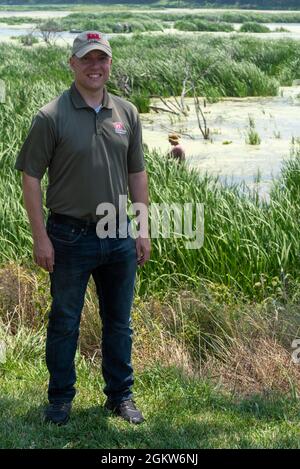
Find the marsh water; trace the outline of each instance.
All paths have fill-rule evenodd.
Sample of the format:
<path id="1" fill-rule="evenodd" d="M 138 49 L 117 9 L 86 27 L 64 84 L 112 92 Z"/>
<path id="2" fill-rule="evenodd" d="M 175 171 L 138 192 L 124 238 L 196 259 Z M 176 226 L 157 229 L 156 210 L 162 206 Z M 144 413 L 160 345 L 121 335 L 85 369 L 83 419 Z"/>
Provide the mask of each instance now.
<path id="1" fill-rule="evenodd" d="M 215 103 L 204 105 L 204 101 L 200 99 L 205 118 L 210 131 L 209 139 L 205 140 L 200 132 L 193 99 L 185 98 L 185 105 L 189 107 L 188 115 L 175 115 L 161 110 L 158 114 L 154 111 L 142 115 L 144 139 L 150 149 L 158 149 L 166 154 L 171 149 L 167 137 L 169 132 L 177 132 L 181 137 L 181 141 L 186 153 L 187 164 L 203 173 L 207 172 L 213 175 L 219 176 L 221 181 L 237 183 L 243 181 L 251 188 L 257 188 L 261 196 L 268 196 L 272 179 L 278 177 L 284 159 L 289 157 L 292 140 L 300 137 L 300 85 L 296 86 L 280 88 L 279 96 L 264 98 L 227 98 Z M 250 119 L 261 142 L 257 145 L 249 145 Z M 152 102 L 152 106 L 165 108 L 164 104 L 156 100 Z M 259 174 L 259 183 L 256 182 Z"/>

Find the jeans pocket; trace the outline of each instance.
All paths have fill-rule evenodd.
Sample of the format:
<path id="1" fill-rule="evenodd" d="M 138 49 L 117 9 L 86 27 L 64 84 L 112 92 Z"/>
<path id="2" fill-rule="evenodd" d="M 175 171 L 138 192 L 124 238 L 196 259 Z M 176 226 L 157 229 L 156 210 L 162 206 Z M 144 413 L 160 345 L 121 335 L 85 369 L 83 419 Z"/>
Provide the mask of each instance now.
<path id="1" fill-rule="evenodd" d="M 75 244 L 81 237 L 83 233 L 84 229 L 79 227 L 75 225 L 59 223 L 60 224 L 56 223 L 49 220 L 47 223 L 47 232 L 50 238 L 55 241 L 65 244 Z"/>

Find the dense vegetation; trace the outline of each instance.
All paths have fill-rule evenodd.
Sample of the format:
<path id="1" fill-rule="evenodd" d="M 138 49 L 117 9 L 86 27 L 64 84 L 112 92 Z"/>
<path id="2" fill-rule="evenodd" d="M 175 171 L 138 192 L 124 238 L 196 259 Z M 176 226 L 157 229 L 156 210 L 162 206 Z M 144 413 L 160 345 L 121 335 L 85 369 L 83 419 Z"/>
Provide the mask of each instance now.
<path id="1" fill-rule="evenodd" d="M 96 30 L 106 33 L 113 32 L 132 32 L 155 31 L 162 31 L 165 26 L 165 22 L 161 18 L 158 20 L 150 15 L 140 14 L 137 13 L 133 14 L 125 12 L 118 13 L 120 14 L 104 13 L 91 13 L 87 14 L 79 13 L 73 13 L 64 18 L 55 21 L 61 30 Z"/>
<path id="2" fill-rule="evenodd" d="M 261 33 L 265 33 L 270 32 L 270 30 L 267 26 L 254 22 L 247 22 L 243 24 L 240 29 L 240 32 L 248 32 Z"/>
<path id="3" fill-rule="evenodd" d="M 164 13 L 153 10 L 146 13 L 138 11 L 131 11 L 125 8 L 115 14 L 109 10 L 102 11 L 86 10 L 84 6 L 80 6 L 80 11 L 75 11 L 65 17 L 41 21 L 42 20 L 20 16 L 2 17 L 0 9 L 0 22 L 12 25 L 17 25 L 29 22 L 38 28 L 42 25 L 43 29 L 62 31 L 82 31 L 90 29 L 96 29 L 106 33 L 116 32 L 121 33 L 141 32 L 150 31 L 162 31 L 167 28 L 173 27 L 178 30 L 195 31 L 225 31 L 230 32 L 234 30 L 232 23 L 295 23 L 300 22 L 300 12 L 288 12 L 280 14 L 272 12 L 264 13 L 260 13 L 253 11 L 205 11 L 201 13 L 193 14 L 186 12 L 180 12 Z M 262 32 L 263 28 L 255 27 Z"/>
<path id="4" fill-rule="evenodd" d="M 227 23 L 223 22 L 217 22 L 201 20 L 194 19 L 189 21 L 187 20 L 180 20 L 175 22 L 174 27 L 176 29 L 184 31 L 224 31 L 229 32 L 234 31 L 233 26 Z"/>
<path id="5" fill-rule="evenodd" d="M 251 296 L 262 292 L 252 287 L 266 277 L 267 284 L 287 272 L 296 278 L 298 271 L 299 234 L 297 220 L 297 207 L 289 192 L 274 189 L 273 202 L 266 206 L 259 204 L 256 198 L 242 196 L 239 189 L 222 189 L 216 181 L 158 162 L 157 158 L 149 155 L 148 162 L 151 179 L 151 196 L 153 201 L 169 203 L 176 192 L 178 201 L 189 199 L 206 203 L 206 242 L 200 252 L 193 250 L 185 251 L 182 239 L 154 241 L 156 253 L 141 277 L 141 291 L 165 289 L 177 283 L 180 278 L 196 284 L 203 277 L 215 282 L 233 286 Z M 171 37 L 153 38 L 141 37 L 125 40 L 119 38 L 112 41 L 114 53 L 114 68 L 109 87 L 113 92 L 123 93 L 135 102 L 143 99 L 148 100 L 150 95 L 180 95 L 185 74 L 183 64 L 191 64 L 197 93 L 215 98 L 219 96 L 275 95 L 280 82 L 286 84 L 299 75 L 299 49 L 294 41 L 277 41 L 263 42 L 246 38 L 225 39 L 206 37 L 199 42 L 193 38 L 185 41 Z M 7 85 L 7 98 L 0 115 L 1 154 L 0 167 L 1 187 L 4 194 L 0 220 L 1 250 L 2 261 L 10 259 L 23 259 L 27 262 L 31 255 L 30 236 L 13 165 L 15 155 L 28 129 L 32 116 L 38 108 L 68 86 L 72 78 L 67 63 L 68 49 L 38 48 L 28 50 L 2 45 L 0 51 L 2 59 L 1 74 Z M 160 181 L 169 181 L 162 192 Z M 157 262 L 158 253 L 162 256 L 164 262 Z M 144 53 L 143 59 L 138 61 L 141 49 Z"/>

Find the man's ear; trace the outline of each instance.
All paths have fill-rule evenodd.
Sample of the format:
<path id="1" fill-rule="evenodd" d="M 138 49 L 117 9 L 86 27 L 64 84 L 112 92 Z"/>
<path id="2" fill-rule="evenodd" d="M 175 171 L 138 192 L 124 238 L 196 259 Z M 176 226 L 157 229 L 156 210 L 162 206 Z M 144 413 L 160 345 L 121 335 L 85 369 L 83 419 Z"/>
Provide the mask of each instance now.
<path id="1" fill-rule="evenodd" d="M 73 64 L 74 60 L 71 56 L 69 60 L 69 65 L 70 69 L 74 72 L 75 71 L 74 68 L 74 62 Z"/>

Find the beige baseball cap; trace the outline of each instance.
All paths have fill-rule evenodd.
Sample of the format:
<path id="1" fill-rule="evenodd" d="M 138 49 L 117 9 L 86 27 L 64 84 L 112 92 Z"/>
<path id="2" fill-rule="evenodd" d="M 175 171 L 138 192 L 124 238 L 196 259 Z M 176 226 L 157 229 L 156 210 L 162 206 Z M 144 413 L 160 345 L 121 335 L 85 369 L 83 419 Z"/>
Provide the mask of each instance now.
<path id="1" fill-rule="evenodd" d="M 89 52 L 93 50 L 99 50 L 104 52 L 110 57 L 112 57 L 112 51 L 109 43 L 103 36 L 100 32 L 96 31 L 86 31 L 79 34 L 74 40 L 72 50 L 72 55 L 76 55 L 76 57 L 81 58 Z"/>
<path id="2" fill-rule="evenodd" d="M 168 135 L 169 142 L 172 143 L 179 143 L 179 138 L 180 138 L 176 133 L 172 133 Z"/>

